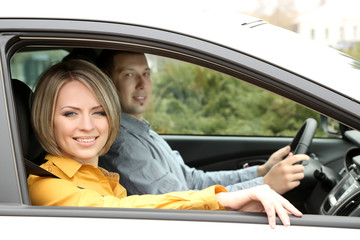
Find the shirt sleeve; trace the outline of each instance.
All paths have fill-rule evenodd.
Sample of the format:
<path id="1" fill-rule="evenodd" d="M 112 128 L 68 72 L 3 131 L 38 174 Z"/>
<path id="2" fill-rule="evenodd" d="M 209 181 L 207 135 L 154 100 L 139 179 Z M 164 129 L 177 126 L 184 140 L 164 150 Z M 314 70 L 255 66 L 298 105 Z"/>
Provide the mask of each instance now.
<path id="1" fill-rule="evenodd" d="M 177 158 L 178 162 L 182 165 L 182 170 L 185 176 L 185 178 L 190 189 L 200 190 L 213 185 L 218 184 L 226 187 L 227 191 L 235 191 L 244 189 L 252 187 L 263 184 L 263 178 L 257 176 L 257 170 L 258 166 L 254 166 L 247 168 L 235 170 L 221 171 L 213 171 L 205 172 L 188 166 L 183 162 L 182 158 Z"/>
<path id="2" fill-rule="evenodd" d="M 169 145 L 167 150 L 172 154 L 167 156 L 172 161 L 172 164 L 177 165 L 181 173 L 176 174 L 170 171 L 165 161 L 162 165 L 159 160 L 152 157 L 155 155 L 160 155 L 164 153 L 153 153 L 150 151 L 162 151 L 159 146 L 148 148 L 148 142 L 142 144 L 142 140 L 135 135 L 128 133 L 126 129 L 122 129 L 121 133 L 105 156 L 101 156 L 99 165 L 112 172 L 118 172 L 120 175 L 120 184 L 126 188 L 129 195 L 138 194 L 161 194 L 176 191 L 197 190 L 201 190 L 213 185 L 220 185 L 225 186 L 228 191 L 235 191 L 263 184 L 263 179 L 257 177 L 257 166 L 253 166 L 248 168 L 228 171 L 218 171 L 206 172 L 187 166 L 181 156 L 177 151 L 171 150 Z M 160 143 L 167 144 L 160 136 L 158 136 Z"/>
<path id="3" fill-rule="evenodd" d="M 167 168 L 166 164 L 162 164 L 151 156 L 153 156 L 151 151 L 144 142 L 143 144 L 140 139 L 126 132 L 126 129 L 120 130 L 123 131 L 115 141 L 106 155 L 100 157 L 99 165 L 112 172 L 116 172 L 120 174 L 120 184 L 125 187 L 129 195 L 138 194 L 159 194 L 177 191 L 183 191 L 190 190 L 185 181 L 182 181 Z"/>
<path id="4" fill-rule="evenodd" d="M 104 196 L 93 190 L 79 188 L 69 181 L 62 179 L 47 177 L 41 177 L 30 175 L 28 182 L 30 198 L 33 205 L 48 206 L 67 206 L 90 207 L 107 207 L 130 208 L 152 208 L 175 209 L 219 210 L 225 210 L 217 201 L 215 195 L 220 192 L 226 192 L 226 189 L 221 186 L 213 186 L 198 192 L 194 191 L 175 192 L 159 195 L 132 195 L 134 196 L 120 198 L 115 196 Z"/>
<path id="5" fill-rule="evenodd" d="M 263 177 L 256 177 L 258 178 L 254 178 L 254 179 L 239 183 L 231 184 L 232 185 L 227 185 L 225 188 L 230 192 L 236 191 L 244 189 L 249 188 L 260 185 L 262 185 L 264 184 Z"/>

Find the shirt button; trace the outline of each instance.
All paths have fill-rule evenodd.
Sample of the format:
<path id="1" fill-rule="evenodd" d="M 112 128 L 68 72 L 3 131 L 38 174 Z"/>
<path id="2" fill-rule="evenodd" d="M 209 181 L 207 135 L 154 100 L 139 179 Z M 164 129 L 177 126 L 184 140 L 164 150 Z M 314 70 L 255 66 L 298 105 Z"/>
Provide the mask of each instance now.
<path id="1" fill-rule="evenodd" d="M 49 172 L 53 171 L 52 170 L 51 166 L 50 168 L 49 166 L 46 170 Z"/>

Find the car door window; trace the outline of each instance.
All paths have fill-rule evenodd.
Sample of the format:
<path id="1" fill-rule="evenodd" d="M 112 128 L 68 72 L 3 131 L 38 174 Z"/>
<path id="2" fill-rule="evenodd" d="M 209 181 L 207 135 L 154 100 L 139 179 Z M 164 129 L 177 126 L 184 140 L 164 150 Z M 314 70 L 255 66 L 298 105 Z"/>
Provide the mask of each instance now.
<path id="1" fill-rule="evenodd" d="M 11 74 L 12 78 L 18 79 L 24 82 L 32 88 L 40 74 L 46 69 L 52 65 L 62 60 L 68 53 L 68 51 L 61 49 L 55 49 L 51 50 L 27 50 L 16 53 L 11 59 Z"/>
<path id="2" fill-rule="evenodd" d="M 320 115 L 313 111 L 285 98 L 272 93 L 225 74 L 194 64 L 155 55 L 147 54 L 148 61 L 152 70 L 153 90 L 151 104 L 148 110 L 145 114 L 145 118 L 149 120 L 154 130 L 161 134 L 211 135 L 224 136 L 294 136 L 306 118 L 314 118 L 320 122 Z M 32 88 L 40 74 L 48 67 L 62 60 L 70 52 L 64 49 L 28 50 L 16 53 L 11 60 L 11 70 L 12 78 L 20 79 Z M 319 128 L 316 134 L 317 137 L 329 137 Z"/>
<path id="3" fill-rule="evenodd" d="M 153 90 L 152 99 L 152 104 L 145 116 L 151 123 L 154 130 L 162 134 L 220 135 L 272 136 L 294 136 L 305 120 L 310 117 L 316 119 L 320 122 L 319 114 L 294 102 L 230 76 L 210 69 L 193 64 L 168 58 L 151 55 L 147 55 L 149 63 L 152 69 Z M 323 137 L 327 135 L 319 129 L 316 136 Z"/>

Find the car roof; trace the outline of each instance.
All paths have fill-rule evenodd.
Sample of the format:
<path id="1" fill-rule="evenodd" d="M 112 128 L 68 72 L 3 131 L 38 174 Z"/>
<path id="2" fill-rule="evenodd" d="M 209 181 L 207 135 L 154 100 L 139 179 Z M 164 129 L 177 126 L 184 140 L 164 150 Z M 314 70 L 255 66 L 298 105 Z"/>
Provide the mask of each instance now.
<path id="1" fill-rule="evenodd" d="M 18 8 L 19 1 L 8 1 L 2 5 L 0 12 L 0 18 L 32 18 L 86 20 L 124 23 L 145 26 L 179 33 L 201 39 L 224 46 L 280 67 L 316 82 L 359 102 L 360 98 L 358 91 L 360 84 L 360 62 L 334 49 L 303 37 L 293 32 L 269 24 L 263 20 L 241 14 L 235 11 L 227 10 L 205 10 L 201 11 L 196 9 L 186 8 L 186 3 L 180 6 L 171 6 L 170 2 L 162 1 L 163 6 L 159 7 L 152 1 L 143 1 L 139 6 L 137 1 L 129 1 L 125 4 L 118 1 L 107 0 L 94 4 L 83 1 L 71 1 L 65 0 L 55 5 L 50 1 L 23 1 L 21 9 Z"/>

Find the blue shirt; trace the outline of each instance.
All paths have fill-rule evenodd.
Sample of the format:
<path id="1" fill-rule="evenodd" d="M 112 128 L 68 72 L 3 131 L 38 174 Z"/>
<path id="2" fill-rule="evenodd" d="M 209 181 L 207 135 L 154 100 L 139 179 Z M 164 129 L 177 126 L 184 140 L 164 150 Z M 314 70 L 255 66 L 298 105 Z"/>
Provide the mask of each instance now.
<path id="1" fill-rule="evenodd" d="M 158 194 L 176 191 L 195 190 L 200 190 L 213 185 L 224 185 L 228 191 L 234 191 L 258 185 L 263 184 L 263 177 L 257 177 L 257 166 L 237 170 L 227 171 L 216 171 L 206 172 L 187 166 L 178 151 L 173 151 L 164 139 L 151 129 L 150 125 L 146 120 L 140 121 L 122 112 L 122 118 L 120 131 L 116 140 L 106 155 L 100 157 L 99 165 L 110 171 L 120 173 L 120 184 L 126 188 L 129 195 L 138 194 Z"/>

